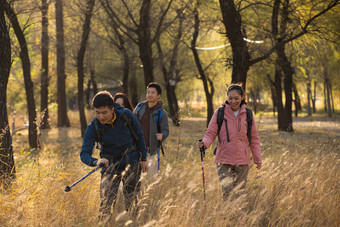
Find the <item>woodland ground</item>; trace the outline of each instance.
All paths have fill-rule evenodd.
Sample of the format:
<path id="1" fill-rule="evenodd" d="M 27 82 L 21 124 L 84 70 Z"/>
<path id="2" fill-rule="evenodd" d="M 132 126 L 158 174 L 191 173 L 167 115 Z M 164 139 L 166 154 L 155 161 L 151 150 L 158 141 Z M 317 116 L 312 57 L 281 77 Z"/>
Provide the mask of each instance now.
<path id="1" fill-rule="evenodd" d="M 236 190 L 230 201 L 223 202 L 212 151 L 208 150 L 204 161 L 206 185 L 206 199 L 203 198 L 202 173 L 199 153 L 196 142 L 203 134 L 206 126 L 205 118 L 184 118 L 180 127 L 171 127 L 171 134 L 163 146 L 167 156 L 161 159 L 160 176 L 157 182 L 143 185 L 139 201 L 139 211 L 135 217 L 131 212 L 125 213 L 122 203 L 122 197 L 120 192 L 111 225 L 120 226 L 340 226 L 340 117 L 329 119 L 322 116 L 294 118 L 294 133 L 278 132 L 276 119 L 268 115 L 255 118 L 262 144 L 263 168 L 259 171 L 251 164 L 247 187 L 243 190 Z M 40 151 L 28 151 L 27 146 L 27 132 L 23 131 L 13 137 L 17 178 L 10 189 L 0 193 L 0 226 L 97 226 L 99 203 L 99 171 L 90 176 L 76 186 L 68 193 L 64 192 L 65 186 L 71 184 L 93 169 L 80 162 L 79 155 L 82 141 L 79 126 L 68 128 L 53 128 L 41 131 L 40 140 L 42 145 Z M 98 150 L 95 154 L 98 158 Z"/>

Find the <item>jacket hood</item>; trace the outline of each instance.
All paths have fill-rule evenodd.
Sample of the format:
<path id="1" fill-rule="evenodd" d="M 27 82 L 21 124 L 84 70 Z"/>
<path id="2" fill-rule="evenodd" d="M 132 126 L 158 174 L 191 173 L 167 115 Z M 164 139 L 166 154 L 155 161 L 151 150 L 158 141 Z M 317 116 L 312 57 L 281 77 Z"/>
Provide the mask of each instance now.
<path id="1" fill-rule="evenodd" d="M 162 101 L 158 101 L 156 105 L 156 108 L 162 107 L 163 106 L 163 102 Z"/>
<path id="2" fill-rule="evenodd" d="M 124 108 L 118 104 L 116 103 L 115 102 L 113 108 L 114 106 L 114 111 L 117 115 L 118 116 L 120 117 L 121 116 L 124 114 Z"/>

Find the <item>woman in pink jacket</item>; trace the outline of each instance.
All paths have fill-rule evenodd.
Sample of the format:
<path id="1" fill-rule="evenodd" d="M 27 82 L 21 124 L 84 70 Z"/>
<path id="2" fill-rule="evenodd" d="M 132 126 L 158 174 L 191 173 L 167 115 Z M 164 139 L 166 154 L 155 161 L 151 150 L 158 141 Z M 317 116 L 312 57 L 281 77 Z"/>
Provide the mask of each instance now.
<path id="1" fill-rule="evenodd" d="M 228 99 L 224 104 L 224 119 L 220 129 L 219 138 L 217 146 L 215 161 L 220 182 L 222 186 L 223 198 L 226 200 L 231 192 L 237 185 L 242 184 L 240 188 L 245 188 L 250 162 L 250 150 L 251 150 L 254 162 L 257 166 L 255 168 L 260 169 L 262 165 L 262 160 L 260 142 L 255 123 L 254 115 L 252 117 L 251 140 L 250 147 L 247 134 L 247 120 L 246 107 L 244 99 L 244 92 L 242 86 L 235 84 L 229 86 L 227 90 Z M 198 143 L 199 148 L 203 147 L 207 148 L 211 146 L 217 136 L 218 130 L 217 117 L 219 111 L 215 111 L 202 141 Z"/>

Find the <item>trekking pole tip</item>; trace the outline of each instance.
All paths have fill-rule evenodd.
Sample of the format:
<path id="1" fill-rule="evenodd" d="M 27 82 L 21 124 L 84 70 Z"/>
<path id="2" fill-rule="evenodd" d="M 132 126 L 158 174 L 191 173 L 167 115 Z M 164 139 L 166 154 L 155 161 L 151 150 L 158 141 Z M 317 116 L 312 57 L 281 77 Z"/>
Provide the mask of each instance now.
<path id="1" fill-rule="evenodd" d="M 67 187 L 66 185 L 65 192 L 69 192 L 71 189 L 68 185 Z"/>

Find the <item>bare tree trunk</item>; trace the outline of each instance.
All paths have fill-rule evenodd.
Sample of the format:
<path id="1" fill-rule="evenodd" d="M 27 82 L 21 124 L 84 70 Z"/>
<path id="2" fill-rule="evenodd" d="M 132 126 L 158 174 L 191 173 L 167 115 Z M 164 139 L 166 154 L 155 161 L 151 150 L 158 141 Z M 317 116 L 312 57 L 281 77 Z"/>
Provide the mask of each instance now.
<path id="1" fill-rule="evenodd" d="M 125 46 L 123 50 L 122 49 L 123 59 L 124 59 L 122 65 L 123 63 L 123 92 L 128 95 L 129 93 L 129 85 L 128 80 L 129 82 L 130 65 L 130 61 L 129 56 L 126 49 L 125 50 Z"/>
<path id="2" fill-rule="evenodd" d="M 273 115 L 275 118 L 275 113 L 277 105 L 277 101 L 278 99 L 276 95 L 276 90 L 277 92 L 276 85 L 277 87 L 276 83 L 276 79 L 277 80 L 281 81 L 281 76 L 280 78 L 276 78 L 280 75 L 277 74 L 279 73 L 276 69 L 275 72 L 275 82 L 272 80 L 269 74 L 266 74 L 267 77 L 271 85 L 270 88 L 271 92 L 271 96 L 273 105 Z M 280 83 L 281 85 L 281 82 Z"/>
<path id="3" fill-rule="evenodd" d="M 318 81 L 314 80 L 314 88 L 313 92 L 314 90 L 313 94 L 314 93 L 312 97 L 312 103 L 313 109 L 313 113 L 316 113 L 316 92 L 317 82 Z"/>
<path id="4" fill-rule="evenodd" d="M 307 79 L 307 104 L 308 102 L 307 108 L 308 112 L 308 116 L 311 116 L 312 115 L 311 102 L 311 89 L 310 76 L 309 71 L 310 70 L 306 69 Z"/>
<path id="5" fill-rule="evenodd" d="M 91 87 L 92 85 L 92 90 L 94 95 L 98 92 L 96 80 L 95 82 L 95 71 L 94 69 L 90 69 L 90 78 L 88 82 L 87 89 L 86 99 L 86 103 L 89 109 L 91 105 L 90 104 Z"/>
<path id="6" fill-rule="evenodd" d="M 273 115 L 275 118 L 275 115 L 277 104 L 276 105 L 277 99 L 275 94 L 275 90 L 274 87 L 271 87 L 271 95 L 273 106 Z"/>
<path id="7" fill-rule="evenodd" d="M 332 117 L 332 113 L 330 97 L 330 81 L 328 75 L 328 69 L 325 65 L 324 68 L 324 72 L 325 86 L 325 90 L 326 94 L 325 98 L 327 106 L 327 114 L 330 119 Z"/>
<path id="8" fill-rule="evenodd" d="M 284 109 L 282 99 L 282 72 L 278 65 L 276 65 L 275 74 L 275 92 L 277 109 L 278 117 L 278 128 L 280 131 L 282 127 L 283 129 L 284 121 L 283 123 L 284 113 Z"/>
<path id="9" fill-rule="evenodd" d="M 20 47 L 20 57 L 22 64 L 26 94 L 27 106 L 29 118 L 29 126 L 28 130 L 29 134 L 29 146 L 32 148 L 38 148 L 39 144 L 37 132 L 36 115 L 36 107 L 34 98 L 33 83 L 31 79 L 31 73 L 30 69 L 31 69 L 30 61 L 26 39 L 22 29 L 21 28 L 17 16 L 11 6 L 5 1 L 4 7 L 7 15 L 10 20 L 19 43 Z"/>
<path id="10" fill-rule="evenodd" d="M 176 86 L 170 83 L 169 82 L 166 86 L 167 95 L 171 118 L 174 126 L 180 126 L 180 118 L 179 111 L 178 100 L 175 92 Z"/>
<path id="11" fill-rule="evenodd" d="M 131 101 L 135 108 L 139 101 L 138 97 L 137 84 L 137 74 L 136 76 L 137 71 L 137 67 L 132 67 L 131 73 L 131 77 L 129 81 L 129 86 Z"/>
<path id="12" fill-rule="evenodd" d="M 289 4 L 289 0 L 285 0 L 282 4 L 280 0 L 275 0 L 273 9 L 272 18 L 272 35 L 275 39 L 277 48 L 276 47 L 277 58 L 276 63 L 276 67 L 279 66 L 284 75 L 285 104 L 284 109 L 282 103 L 282 95 L 278 96 L 281 90 L 276 92 L 278 100 L 278 116 L 279 130 L 286 131 L 293 131 L 292 116 L 292 95 L 293 75 L 293 71 L 289 61 L 285 53 L 285 44 L 282 40 L 286 33 L 287 25 L 289 18 L 288 19 L 289 11 L 288 12 Z M 281 3 L 282 5 L 280 27 L 280 34 L 279 31 L 279 25 L 278 21 Z M 282 110 L 281 107 L 282 104 Z"/>
<path id="13" fill-rule="evenodd" d="M 83 25 L 83 29 L 82 38 L 79 51 L 78 52 L 77 60 L 78 82 L 78 106 L 80 119 L 81 131 L 81 136 L 83 137 L 85 133 L 87 126 L 86 118 L 84 108 L 84 93 L 83 89 L 84 85 L 84 61 L 86 49 L 87 44 L 90 32 L 91 19 L 93 10 L 95 4 L 95 0 L 88 0 L 87 2 L 87 6 L 84 24 Z"/>
<path id="14" fill-rule="evenodd" d="M 297 88 L 295 83 L 293 81 L 293 87 L 292 87 L 294 94 L 294 98 L 295 112 L 295 116 L 298 117 L 298 111 L 302 111 L 302 108 L 300 99 Z"/>
<path id="15" fill-rule="evenodd" d="M 41 10 L 42 16 L 42 25 L 41 48 L 41 111 L 41 117 L 40 128 L 42 129 L 46 129 L 50 128 L 49 122 L 48 99 L 48 90 L 49 80 L 48 76 L 49 64 L 49 60 L 48 56 L 49 52 L 49 46 L 48 23 L 48 10 L 49 4 L 48 6 L 47 0 L 42 0 Z"/>
<path id="16" fill-rule="evenodd" d="M 156 41 L 160 64 L 166 86 L 167 96 L 170 113 L 170 116 L 175 126 L 180 126 L 180 122 L 179 109 L 177 97 L 175 92 L 177 83 L 179 79 L 179 70 L 176 70 L 178 66 L 177 65 L 177 61 L 179 46 L 180 45 L 183 32 L 183 14 L 180 10 L 178 13 L 179 23 L 177 34 L 174 40 L 174 46 L 170 49 L 172 49 L 172 55 L 169 57 L 170 61 L 168 70 L 166 69 L 164 57 L 163 53 L 159 39 Z"/>
<path id="17" fill-rule="evenodd" d="M 151 35 L 150 26 L 150 18 L 151 0 L 143 0 L 142 6 L 140 10 L 140 23 L 138 29 L 138 42 L 140 54 L 140 58 L 143 65 L 144 76 L 145 84 L 145 88 L 149 83 L 154 81 L 153 68 L 152 47 Z"/>
<path id="18" fill-rule="evenodd" d="M 163 55 L 161 47 L 159 41 L 157 41 L 157 47 L 159 54 L 159 60 L 161 65 L 161 69 L 166 85 L 166 91 L 169 108 L 170 112 L 170 116 L 175 126 L 180 126 L 179 114 L 179 110 L 177 97 L 175 92 L 176 86 L 176 80 L 172 79 L 169 79 L 171 74 L 174 74 L 174 65 L 169 67 L 169 71 L 167 70 L 163 61 Z M 176 50 L 177 53 L 176 47 L 174 47 L 174 51 Z"/>
<path id="19" fill-rule="evenodd" d="M 5 0 L 0 0 L 0 60 L 1 58 L 0 65 L 0 185 L 4 185 L 5 188 L 8 188 L 15 176 L 16 171 L 14 163 L 13 151 L 12 142 L 12 138 L 10 132 L 8 121 L 7 106 L 7 99 L 6 95 L 7 91 L 7 86 L 10 72 L 11 64 L 11 46 L 9 32 L 7 28 L 4 9 Z"/>
<path id="20" fill-rule="evenodd" d="M 199 17 L 198 12 L 196 7 L 194 11 L 195 20 L 193 38 L 191 42 L 191 49 L 193 53 L 197 69 L 198 69 L 199 75 L 199 79 L 201 79 L 203 84 L 207 102 L 207 125 L 209 124 L 210 120 L 212 117 L 214 112 L 213 105 L 213 101 L 214 89 L 212 81 L 206 76 L 200 61 L 198 53 L 196 47 L 196 42 L 198 37 L 199 31 Z M 210 86 L 210 92 L 209 89 L 209 84 Z"/>
<path id="21" fill-rule="evenodd" d="M 232 49 L 232 57 L 233 55 L 232 63 L 233 67 L 232 72 L 232 83 L 237 83 L 241 82 L 246 90 L 246 81 L 247 73 L 249 69 L 250 65 L 250 56 L 248 48 L 246 43 L 244 40 L 244 35 L 242 32 L 242 19 L 240 13 L 236 9 L 234 2 L 234 0 L 219 0 L 222 13 L 223 23 L 226 29 L 226 33 L 231 45 Z"/>
<path id="22" fill-rule="evenodd" d="M 66 84 L 65 83 L 66 79 L 65 68 L 65 51 L 64 40 L 63 17 L 63 0 L 56 0 L 55 3 L 56 25 L 56 31 L 57 63 L 57 92 L 58 114 L 58 127 L 65 127 L 63 126 L 69 127 L 70 123 L 67 114 L 66 88 Z"/>
<path id="23" fill-rule="evenodd" d="M 324 90 L 323 88 L 324 98 L 324 112 L 327 113 L 327 95 L 326 88 L 327 90 L 326 86 L 327 88 L 326 81 L 324 81 L 324 88 L 323 86 Z"/>
<path id="24" fill-rule="evenodd" d="M 247 89 L 249 90 L 249 94 L 248 99 L 249 97 L 250 96 L 252 100 L 253 108 L 255 114 L 255 116 L 257 112 L 257 108 L 256 101 L 257 97 L 255 89 L 252 87 L 251 89 Z M 248 103 L 249 105 L 249 101 L 247 101 Z"/>
<path id="25" fill-rule="evenodd" d="M 278 63 L 280 66 L 284 74 L 284 82 L 285 100 L 284 115 L 282 120 L 283 124 L 280 130 L 287 131 L 293 131 L 292 118 L 292 78 L 293 74 L 292 69 L 290 65 L 290 63 L 285 54 L 284 49 L 285 48 L 279 48 L 277 49 L 278 57 Z"/>
<path id="26" fill-rule="evenodd" d="M 332 112 L 334 115 L 335 111 L 334 106 L 334 102 L 332 88 L 332 83 L 331 82 L 329 83 L 330 97 L 332 109 Z"/>

